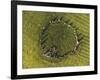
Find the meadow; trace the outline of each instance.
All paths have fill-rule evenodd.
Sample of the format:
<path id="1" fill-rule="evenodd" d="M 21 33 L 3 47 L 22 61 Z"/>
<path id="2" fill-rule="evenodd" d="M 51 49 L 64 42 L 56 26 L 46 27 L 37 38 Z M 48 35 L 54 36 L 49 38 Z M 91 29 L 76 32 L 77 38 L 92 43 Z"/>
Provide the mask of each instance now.
<path id="1" fill-rule="evenodd" d="M 23 11 L 22 18 L 23 22 L 22 20 L 22 67 L 26 69 L 29 68 L 39 68 L 54 67 L 58 67 L 81 66 L 85 66 L 89 65 L 90 61 L 89 62 L 90 57 L 89 46 L 90 46 L 89 41 L 89 32 L 90 34 L 89 28 L 90 30 L 89 23 L 89 14 L 83 13 L 62 13 L 56 12 L 58 13 L 52 12 L 48 12 L 30 11 Z M 69 25 L 71 23 L 73 24 L 71 25 L 74 29 L 78 31 L 78 33 L 81 33 L 83 38 L 81 43 L 75 53 L 70 52 L 72 53 L 66 57 L 65 57 L 62 59 L 57 60 L 57 62 L 56 62 L 45 57 L 41 55 L 43 52 L 42 48 L 41 50 L 40 39 L 40 35 L 41 31 L 46 24 L 50 23 L 50 22 L 54 16 L 63 16 L 63 20 L 66 21 L 68 21 Z M 64 30 L 68 28 L 64 28 L 66 27 L 61 23 L 58 25 L 49 25 L 54 28 L 49 28 L 49 32 L 45 32 L 49 34 L 50 34 L 49 40 L 47 42 L 46 46 L 53 44 L 53 43 L 59 47 L 59 53 L 64 52 L 72 49 L 72 48 L 75 44 L 75 38 L 73 36 L 73 32 L 75 32 L 71 29 L 69 29 L 66 31 Z M 65 36 L 65 38 L 63 38 L 63 33 Z M 59 32 L 56 34 L 57 30 Z M 61 46 L 62 44 L 63 46 L 63 47 Z M 51 39 L 53 38 L 54 40 Z"/>

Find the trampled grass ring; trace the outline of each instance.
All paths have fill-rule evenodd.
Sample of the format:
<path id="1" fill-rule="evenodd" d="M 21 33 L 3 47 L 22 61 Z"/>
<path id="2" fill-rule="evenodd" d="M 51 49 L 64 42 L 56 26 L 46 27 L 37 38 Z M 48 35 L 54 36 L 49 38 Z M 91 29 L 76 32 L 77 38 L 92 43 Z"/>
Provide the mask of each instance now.
<path id="1" fill-rule="evenodd" d="M 72 24 L 74 23 L 70 22 L 68 21 L 70 20 L 65 21 L 64 22 L 63 17 L 55 16 L 57 17 L 55 17 L 51 20 L 44 26 L 43 26 L 41 31 L 40 34 L 40 44 L 42 51 L 41 55 L 45 57 L 47 59 L 53 61 L 61 61 L 61 59 L 62 59 L 68 55 L 75 53 L 78 48 L 80 44 L 81 39 L 82 41 L 82 36 L 80 39 L 80 33 L 77 32 L 76 28 L 74 28 Z"/>

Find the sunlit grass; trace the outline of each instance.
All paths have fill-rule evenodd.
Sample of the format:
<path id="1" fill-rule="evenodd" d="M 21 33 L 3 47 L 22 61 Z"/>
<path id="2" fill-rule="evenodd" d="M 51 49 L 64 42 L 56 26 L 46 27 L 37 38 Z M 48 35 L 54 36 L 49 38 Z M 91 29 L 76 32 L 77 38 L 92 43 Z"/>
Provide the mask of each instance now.
<path id="1" fill-rule="evenodd" d="M 22 16 L 23 22 L 23 26 L 22 30 L 23 28 L 22 36 L 23 34 L 22 41 L 22 64 L 23 68 L 35 68 L 52 67 L 56 67 L 73 66 L 84 66 L 89 65 L 90 61 L 89 63 L 89 54 L 90 56 L 89 51 L 89 14 L 84 14 L 80 13 L 82 14 L 76 13 L 53 13 L 41 12 L 27 11 L 23 11 L 23 18 Z M 63 61 L 60 61 L 56 63 L 52 62 L 48 62 L 50 61 L 44 59 L 44 57 L 39 54 L 42 53 L 39 40 L 40 41 L 39 37 L 42 27 L 46 24 L 51 20 L 54 15 L 55 17 L 55 15 L 59 16 L 63 16 L 65 20 L 71 20 L 69 21 L 73 22 L 73 26 L 75 26 L 75 28 L 78 28 L 78 32 L 82 33 L 83 37 L 84 37 L 81 44 L 78 49 L 74 55 L 70 55 L 62 60 Z M 65 43 L 67 45 L 66 41 L 65 40 L 63 44 Z M 52 30 L 51 33 L 52 35 Z M 58 34 L 54 35 L 55 36 Z"/>

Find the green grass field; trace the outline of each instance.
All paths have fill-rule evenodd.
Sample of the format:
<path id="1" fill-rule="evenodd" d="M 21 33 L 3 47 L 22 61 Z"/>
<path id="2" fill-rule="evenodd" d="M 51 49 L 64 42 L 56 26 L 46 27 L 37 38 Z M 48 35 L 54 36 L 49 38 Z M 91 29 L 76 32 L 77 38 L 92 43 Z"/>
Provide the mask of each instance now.
<path id="1" fill-rule="evenodd" d="M 43 12 L 27 11 L 23 11 L 22 17 L 23 21 L 22 34 L 22 67 L 25 68 L 40 68 L 53 67 L 57 67 L 74 66 L 85 66 L 89 65 L 90 62 L 89 61 L 90 54 L 89 53 L 89 14 L 69 13 L 57 13 L 51 12 L 53 13 L 47 12 Z M 45 59 L 45 57 L 41 56 L 42 51 L 40 45 L 40 34 L 43 27 L 44 26 L 55 16 L 63 16 L 63 18 L 65 21 L 70 20 L 69 23 L 71 22 L 73 23 L 72 27 L 73 25 L 77 31 L 82 34 L 83 38 L 84 37 L 78 49 L 75 53 L 76 54 L 70 55 L 64 58 L 60 61 L 56 62 L 52 62 L 48 60 Z M 68 50 L 73 47 L 75 42 L 74 37 L 69 37 L 71 38 L 67 39 L 68 36 L 74 36 L 72 35 L 68 35 L 73 33 L 73 30 L 70 30 L 63 32 L 65 29 L 63 25 L 61 24 L 59 25 L 50 25 L 55 28 L 50 29 L 48 33 L 52 36 L 48 37 L 51 39 L 53 36 L 54 41 L 50 40 L 48 41 L 47 46 L 53 42 L 55 42 L 60 48 L 58 49 L 63 52 Z M 60 30 L 64 33 L 66 37 L 63 40 L 62 38 Z M 58 40 L 60 36 L 61 36 L 61 40 Z M 59 35 L 55 33 L 58 31 Z M 60 45 L 62 45 L 65 47 L 60 47 Z"/>

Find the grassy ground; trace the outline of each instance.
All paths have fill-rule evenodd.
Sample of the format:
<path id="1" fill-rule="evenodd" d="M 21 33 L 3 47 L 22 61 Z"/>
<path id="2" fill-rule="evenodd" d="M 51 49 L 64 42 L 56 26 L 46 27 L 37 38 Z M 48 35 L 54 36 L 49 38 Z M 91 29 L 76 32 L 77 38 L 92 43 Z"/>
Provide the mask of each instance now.
<path id="1" fill-rule="evenodd" d="M 27 11 L 23 11 L 23 30 L 22 35 L 23 33 L 22 40 L 23 40 L 22 43 L 23 50 L 22 51 L 22 64 L 23 68 L 34 68 L 51 67 L 55 67 L 72 66 L 84 66 L 89 65 L 89 54 L 90 56 L 89 51 L 89 14 L 69 13 L 55 13 L 41 12 Z M 39 35 L 43 26 L 49 22 L 54 15 L 55 17 L 55 15 L 59 16 L 63 16 L 65 20 L 69 20 L 75 24 L 72 25 L 76 27 L 74 28 L 78 28 L 78 32 L 82 33 L 82 34 L 84 37 L 80 46 L 76 53 L 77 54 L 71 55 L 65 58 L 61 61 L 56 63 L 52 63 L 42 58 L 45 58 L 43 57 L 42 57 L 38 54 L 42 53 L 40 46 L 39 39 Z M 68 44 L 68 41 L 63 41 L 63 44 Z"/>

